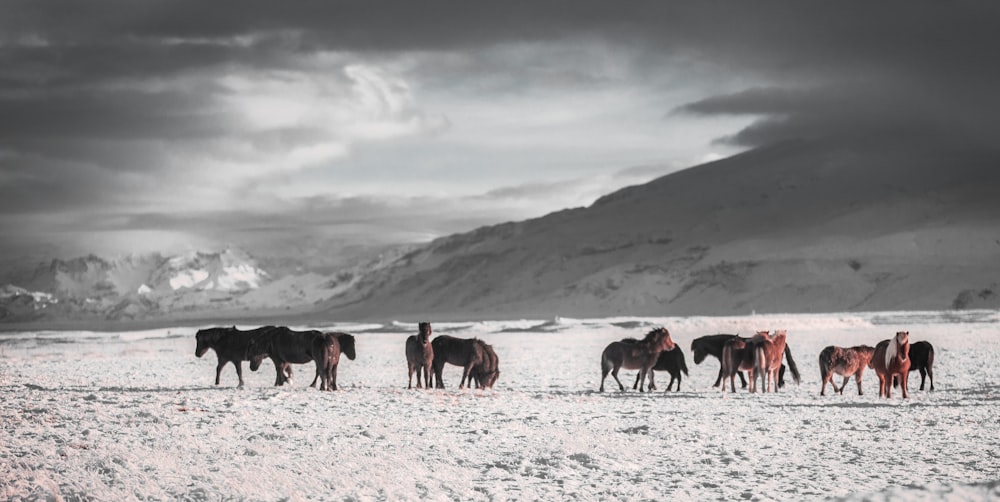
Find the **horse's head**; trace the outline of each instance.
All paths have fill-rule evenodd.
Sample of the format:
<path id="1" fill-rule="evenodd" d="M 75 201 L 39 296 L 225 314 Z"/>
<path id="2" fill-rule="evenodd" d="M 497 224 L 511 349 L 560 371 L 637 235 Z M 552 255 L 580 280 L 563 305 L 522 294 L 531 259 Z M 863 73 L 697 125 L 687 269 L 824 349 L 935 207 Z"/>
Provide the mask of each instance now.
<path id="1" fill-rule="evenodd" d="M 340 345 L 341 351 L 349 360 L 355 360 L 356 356 L 355 336 L 348 334 L 340 334 L 338 337 L 338 341 Z"/>
<path id="2" fill-rule="evenodd" d="M 906 361 L 908 357 L 909 348 L 908 331 L 901 331 L 896 333 L 895 338 L 895 342 L 897 346 L 901 361 Z"/>
<path id="3" fill-rule="evenodd" d="M 199 330 L 196 334 L 196 357 L 201 357 L 211 348 L 215 347 L 225 332 L 227 328 L 210 328 Z"/>
<path id="4" fill-rule="evenodd" d="M 418 338 L 421 344 L 425 344 L 429 343 L 432 333 L 432 328 L 430 322 L 420 322 L 418 326 L 419 326 L 419 333 Z"/>
<path id="5" fill-rule="evenodd" d="M 661 328 L 657 328 L 650 332 L 650 334 L 646 336 L 653 335 L 654 346 L 659 348 L 662 351 L 672 351 L 676 346 L 676 345 L 671 338 L 669 331 L 665 328 Z"/>
<path id="6" fill-rule="evenodd" d="M 270 338 L 263 334 L 258 334 L 250 337 L 247 346 L 245 359 L 250 360 L 250 367 L 251 371 L 257 371 L 261 365 L 264 358 L 268 356 L 270 351 Z"/>

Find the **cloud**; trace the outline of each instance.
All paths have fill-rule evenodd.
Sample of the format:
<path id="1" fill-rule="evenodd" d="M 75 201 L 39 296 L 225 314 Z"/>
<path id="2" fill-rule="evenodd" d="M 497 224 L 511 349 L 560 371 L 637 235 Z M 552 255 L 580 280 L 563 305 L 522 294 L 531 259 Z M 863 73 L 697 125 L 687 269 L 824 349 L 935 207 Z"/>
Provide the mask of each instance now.
<path id="1" fill-rule="evenodd" d="M 991 3 L 881 2 L 876 4 L 698 3 L 566 1 L 489 4 L 434 0 L 420 3 L 223 1 L 219 2 L 110 0 L 99 8 L 48 0 L 6 1 L 0 29 L 0 223 L 16 239 L 72 221 L 82 229 L 122 228 L 216 234 L 227 228 L 250 232 L 250 226 L 393 235 L 412 227 L 424 235 L 467 229 L 471 225 L 539 215 L 560 205 L 584 205 L 608 191 L 708 159 L 791 138 L 829 138 L 859 150 L 957 149 L 974 160 L 999 144 L 992 110 L 1000 109 L 997 27 L 1000 7 Z M 325 211 L 342 219 L 316 218 Z"/>

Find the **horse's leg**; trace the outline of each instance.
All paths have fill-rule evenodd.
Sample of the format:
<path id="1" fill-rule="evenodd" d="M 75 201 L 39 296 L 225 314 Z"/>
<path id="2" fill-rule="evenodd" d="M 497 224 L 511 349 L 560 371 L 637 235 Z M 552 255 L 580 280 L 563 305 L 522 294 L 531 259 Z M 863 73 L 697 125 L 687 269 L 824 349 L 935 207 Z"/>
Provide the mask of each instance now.
<path id="1" fill-rule="evenodd" d="M 925 386 L 926 369 L 922 368 L 922 367 L 918 369 L 920 373 L 921 377 L 921 384 L 919 390 L 923 391 Z"/>
<path id="2" fill-rule="evenodd" d="M 408 361 L 407 365 L 408 367 L 408 385 L 407 389 L 412 389 L 412 381 L 414 370 L 414 365 Z M 420 384 L 420 376 L 418 371 L 417 380 L 418 378 L 418 389 Z"/>
<path id="3" fill-rule="evenodd" d="M 330 372 L 331 386 L 333 388 L 329 389 L 333 391 L 338 391 L 337 380 L 337 372 L 338 364 L 332 364 Z"/>
<path id="4" fill-rule="evenodd" d="M 443 371 L 443 362 L 441 365 L 433 364 L 433 368 L 435 384 L 436 388 L 443 389 L 445 388 L 442 377 Z"/>
<path id="5" fill-rule="evenodd" d="M 616 366 L 612 369 L 611 373 L 616 382 L 619 384 L 620 390 L 622 393 L 625 389 L 618 377 L 618 373 L 620 369 L 620 366 Z M 642 382 L 640 382 L 640 390 L 641 388 Z"/>
<path id="6" fill-rule="evenodd" d="M 737 371 L 737 375 L 738 375 L 741 381 L 741 388 L 747 388 L 748 384 L 742 372 Z"/>
<path id="7" fill-rule="evenodd" d="M 637 390 L 640 378 L 640 374 L 642 373 L 637 373 L 634 385 L 633 386 L 633 390 Z"/>
<path id="8" fill-rule="evenodd" d="M 902 395 L 903 399 L 908 399 L 908 377 L 909 371 L 904 371 L 900 377 L 901 383 L 900 383 L 902 390 Z"/>
<path id="9" fill-rule="evenodd" d="M 470 372 L 472 368 L 472 364 L 470 363 L 464 366 L 462 378 L 459 389 L 463 389 L 465 386 L 467 378 L 471 386 L 471 381 Z"/>
<path id="10" fill-rule="evenodd" d="M 237 386 L 240 388 L 244 388 L 244 384 L 241 361 L 237 360 L 234 363 L 237 373 L 239 381 L 239 385 Z"/>
<path id="11" fill-rule="evenodd" d="M 926 368 L 928 375 L 930 383 L 930 390 L 932 391 L 934 390 L 932 365 L 928 364 Z"/>
<path id="12" fill-rule="evenodd" d="M 654 376 L 654 371 L 651 367 L 648 371 L 649 379 L 649 385 L 647 385 L 647 390 L 650 391 L 656 390 L 656 388 Z"/>
<path id="13" fill-rule="evenodd" d="M 724 388 L 724 381 L 723 383 L 724 375 L 724 369 L 720 364 L 720 368 L 718 374 L 717 379 L 713 385 L 713 387 L 717 387 L 722 383 Z"/>
<path id="14" fill-rule="evenodd" d="M 220 380 L 221 372 L 227 361 L 223 359 L 220 357 L 218 361 L 216 372 L 215 385 L 220 385 Z"/>

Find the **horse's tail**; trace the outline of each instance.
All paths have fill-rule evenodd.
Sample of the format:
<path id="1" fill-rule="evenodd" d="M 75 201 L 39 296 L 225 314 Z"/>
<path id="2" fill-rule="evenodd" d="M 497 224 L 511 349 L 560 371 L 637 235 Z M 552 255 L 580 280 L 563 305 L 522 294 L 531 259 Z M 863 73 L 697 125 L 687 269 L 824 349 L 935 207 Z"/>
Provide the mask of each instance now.
<path id="1" fill-rule="evenodd" d="M 760 344 L 752 345 L 753 355 L 753 381 L 752 388 L 756 386 L 756 381 L 759 375 L 762 383 L 762 392 L 767 392 L 765 376 L 768 370 L 767 353 L 763 343 Z"/>
<path id="2" fill-rule="evenodd" d="M 789 368 L 792 372 L 793 378 L 796 384 L 800 384 L 801 379 L 799 371 L 795 362 L 789 347 L 786 343 L 784 351 L 784 354 L 787 360 Z"/>
<path id="3" fill-rule="evenodd" d="M 832 357 L 832 351 L 825 350 L 820 353 L 818 358 L 819 366 L 821 374 L 821 381 L 825 382 L 827 377 L 831 370 L 833 364 Z M 788 348 L 786 344 L 786 351 L 788 351 Z"/>
<path id="4" fill-rule="evenodd" d="M 679 365 L 680 369 L 684 374 L 684 375 L 688 376 L 688 369 L 683 352 L 679 351 Z"/>

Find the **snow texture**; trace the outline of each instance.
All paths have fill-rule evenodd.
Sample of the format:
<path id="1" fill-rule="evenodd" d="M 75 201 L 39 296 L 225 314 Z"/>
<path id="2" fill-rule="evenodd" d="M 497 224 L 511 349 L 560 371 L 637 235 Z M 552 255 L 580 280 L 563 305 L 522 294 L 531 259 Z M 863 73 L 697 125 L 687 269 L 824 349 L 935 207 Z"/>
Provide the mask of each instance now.
<path id="1" fill-rule="evenodd" d="M 313 364 L 295 366 L 295 384 L 274 389 L 271 363 L 252 374 L 244 363 L 246 387 L 238 390 L 232 366 L 223 369 L 222 385 L 214 387 L 215 356 L 195 357 L 194 327 L 131 332 L 0 332 L 0 499 L 96 499 L 431 500 L 693 499 L 758 500 L 994 500 L 1000 497 L 1000 367 L 1000 311 L 974 311 L 672 318 L 556 319 L 549 321 L 434 323 L 435 334 L 483 338 L 496 347 L 502 371 L 495 391 L 458 390 L 459 368 L 445 367 L 446 390 L 406 390 L 405 337 L 416 332 L 416 322 L 326 325 L 357 334 L 357 361 L 341 361 L 337 393 L 308 388 Z M 849 384 L 844 395 L 819 396 L 818 352 L 828 345 L 874 344 L 906 329 L 912 342 L 927 340 L 936 346 L 935 391 L 919 391 L 919 373 L 911 373 L 909 400 L 878 398 L 875 373 L 866 371 L 863 397 Z M 721 332 L 745 334 L 764 329 L 784 329 L 804 380 L 775 394 L 724 393 L 711 387 L 719 367 L 714 358 L 695 366 L 689 348 L 694 337 Z M 600 382 L 599 358 L 605 344 L 665 325 L 685 352 L 690 372 L 679 392 L 596 392 Z M 630 383 L 636 372 L 622 370 L 622 381 Z M 656 379 L 663 389 L 670 378 L 662 372 Z"/>

